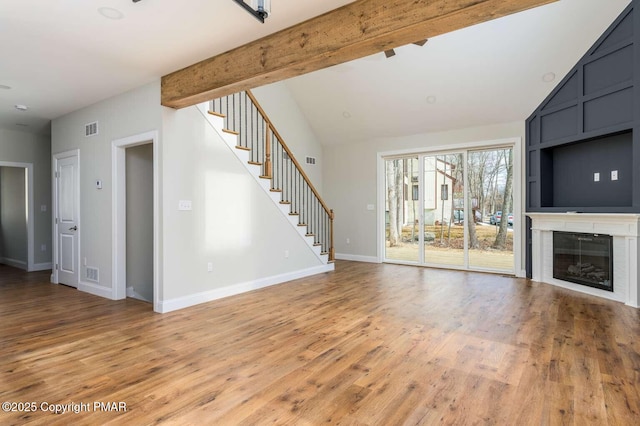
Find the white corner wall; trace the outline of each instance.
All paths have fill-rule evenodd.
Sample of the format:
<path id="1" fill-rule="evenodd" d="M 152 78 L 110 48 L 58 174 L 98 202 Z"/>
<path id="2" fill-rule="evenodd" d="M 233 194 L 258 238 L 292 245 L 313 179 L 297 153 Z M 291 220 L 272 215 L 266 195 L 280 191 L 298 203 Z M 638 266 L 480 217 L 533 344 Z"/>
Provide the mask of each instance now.
<path id="1" fill-rule="evenodd" d="M 279 82 L 252 89 L 252 92 L 298 161 L 320 195 L 323 195 L 322 180 L 323 164 L 323 148 L 310 126 L 306 117 L 293 97 L 285 82 Z M 304 159 L 308 156 L 316 158 L 316 165 L 307 165 Z"/>
<path id="2" fill-rule="evenodd" d="M 432 147 L 515 138 L 520 138 L 524 144 L 525 126 L 524 122 L 503 124 L 392 138 L 381 138 L 356 143 L 329 145 L 324 147 L 323 183 L 325 200 L 335 211 L 335 242 L 336 252 L 343 258 L 376 262 L 381 259 L 377 244 L 377 211 L 366 210 L 369 203 L 377 206 L 377 155 L 381 152 L 412 150 L 427 150 Z M 522 211 L 524 211 L 524 184 L 525 180 L 524 157 L 522 159 L 521 181 L 523 185 L 520 189 L 522 195 Z M 520 222 L 522 229 L 522 265 L 524 265 L 524 218 Z M 348 237 L 350 244 L 345 243 Z"/>
<path id="3" fill-rule="evenodd" d="M 112 239 L 113 235 L 112 222 L 112 141 L 117 139 L 150 131 L 161 129 L 160 80 L 108 99 L 53 120 L 52 125 L 52 155 L 74 149 L 80 150 L 80 289 L 106 297 L 112 297 Z M 86 282 L 86 266 L 99 268 L 99 283 Z M 99 134 L 85 138 L 85 124 L 98 121 Z M 97 189 L 94 184 L 97 179 L 102 180 L 102 189 Z"/>
<path id="4" fill-rule="evenodd" d="M 163 213 L 164 256 L 163 277 L 165 285 L 162 312 L 180 308 L 318 272 L 324 267 L 309 247 L 251 175 L 246 170 L 231 150 L 195 107 L 179 110 L 163 108 Z M 191 201 L 192 211 L 178 211 L 179 200 Z M 211 272 L 207 271 L 210 262 Z"/>
<path id="5" fill-rule="evenodd" d="M 28 163 L 33 164 L 33 197 L 34 206 L 33 229 L 34 239 L 33 250 L 34 270 L 45 270 L 51 268 L 52 245 L 51 232 L 52 227 L 51 204 L 51 140 L 49 136 L 40 135 L 19 131 L 4 129 L 0 128 L 0 162 L 19 163 Z M 40 250 L 44 244 L 45 250 Z M 45 211 L 41 210 L 42 205 Z"/>

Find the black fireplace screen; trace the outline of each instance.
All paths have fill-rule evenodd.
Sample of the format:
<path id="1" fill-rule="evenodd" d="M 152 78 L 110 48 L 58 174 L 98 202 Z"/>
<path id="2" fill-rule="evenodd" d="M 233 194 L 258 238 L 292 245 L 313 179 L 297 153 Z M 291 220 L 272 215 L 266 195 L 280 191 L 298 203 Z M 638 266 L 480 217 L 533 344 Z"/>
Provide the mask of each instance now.
<path id="1" fill-rule="evenodd" d="M 553 278 L 606 290 L 613 291 L 613 262 L 612 237 L 607 235 L 561 232 L 553 232 Z"/>

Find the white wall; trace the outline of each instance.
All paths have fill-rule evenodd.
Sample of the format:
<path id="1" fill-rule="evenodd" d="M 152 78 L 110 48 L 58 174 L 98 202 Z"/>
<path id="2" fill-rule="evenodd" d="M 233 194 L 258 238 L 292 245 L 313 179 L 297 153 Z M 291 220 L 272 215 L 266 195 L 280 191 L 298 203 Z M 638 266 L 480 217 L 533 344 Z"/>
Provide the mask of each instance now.
<path id="1" fill-rule="evenodd" d="M 26 190 L 25 168 L 13 167 L 0 167 L 0 254 L 1 252 L 0 262 L 6 263 L 26 270 L 28 265 L 26 201 L 25 188 Z"/>
<path id="2" fill-rule="evenodd" d="M 36 269 L 50 267 L 52 252 L 52 241 L 51 236 L 52 229 L 51 206 L 51 140 L 49 136 L 38 135 L 24 132 L 4 129 L 0 128 L 0 161 L 8 162 L 27 163 L 33 164 L 34 217 L 34 262 Z M 46 246 L 45 250 L 41 250 L 42 245 Z M 46 211 L 40 210 L 43 205 Z"/>
<path id="3" fill-rule="evenodd" d="M 151 302 L 153 301 L 153 164 L 153 144 L 149 143 L 125 149 L 126 167 L 126 276 L 127 288 L 132 288 L 136 297 Z"/>
<path id="4" fill-rule="evenodd" d="M 167 306 L 180 305 L 179 299 L 192 297 L 190 301 L 205 300 L 213 291 L 223 295 L 227 288 L 257 282 L 264 278 L 277 276 L 316 267 L 322 264 L 274 203 L 239 161 L 236 156 L 194 106 L 181 110 L 163 109 L 163 212 L 164 255 L 163 278 L 165 285 L 164 299 Z M 178 211 L 179 200 L 191 200 L 193 211 Z M 206 271 L 210 261 L 213 267 L 213 272 Z M 289 250 L 289 257 L 285 258 L 284 251 Z"/>
<path id="5" fill-rule="evenodd" d="M 80 288 L 85 289 L 95 286 L 86 282 L 86 270 L 84 261 L 86 258 L 86 266 L 99 268 L 99 277 L 98 290 L 110 291 L 112 284 L 112 171 L 111 144 L 113 140 L 161 128 L 160 82 L 157 81 L 58 118 L 52 121 L 52 153 L 55 154 L 78 148 L 80 152 L 80 255 L 82 268 L 80 272 Z M 99 134 L 85 138 L 85 124 L 95 121 L 99 121 Z M 94 184 L 97 179 L 102 180 L 103 189 L 97 189 Z"/>
<path id="6" fill-rule="evenodd" d="M 252 92 L 298 161 L 316 189 L 322 196 L 323 147 L 318 141 L 305 116 L 292 95 L 284 81 L 271 84 L 253 89 Z M 307 165 L 304 159 L 308 156 L 316 158 L 316 165 Z"/>
<path id="7" fill-rule="evenodd" d="M 361 257 L 372 260 L 378 257 L 377 248 L 377 213 L 366 208 L 369 203 L 378 206 L 377 197 L 377 153 L 382 152 L 425 149 L 449 145 L 496 140 L 515 137 L 524 140 L 525 122 L 519 122 L 434 133 L 392 138 L 381 138 L 353 144 L 341 144 L 324 146 L 323 185 L 326 203 L 335 211 L 335 241 L 336 253 L 349 255 L 356 258 Z M 524 242 L 522 248 L 522 255 L 524 260 Z M 524 195 L 524 186 L 519 191 Z M 521 209 L 524 211 L 524 196 Z M 351 244 L 345 243 L 348 237 Z M 521 165 L 524 168 L 524 158 Z M 524 179 L 524 169 L 521 174 Z"/>

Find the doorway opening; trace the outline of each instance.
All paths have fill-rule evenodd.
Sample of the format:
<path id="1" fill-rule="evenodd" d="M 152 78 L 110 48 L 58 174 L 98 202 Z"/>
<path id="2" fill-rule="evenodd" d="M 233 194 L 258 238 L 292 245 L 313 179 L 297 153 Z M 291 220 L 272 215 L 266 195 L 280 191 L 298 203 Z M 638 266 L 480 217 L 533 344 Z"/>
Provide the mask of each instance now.
<path id="1" fill-rule="evenodd" d="M 159 258 L 160 252 L 158 248 L 160 243 L 158 180 L 158 131 L 152 131 L 112 141 L 113 211 L 113 222 L 114 236 L 112 248 L 113 264 L 113 299 L 122 299 L 129 297 L 153 303 L 154 311 L 159 312 L 160 266 Z"/>
<path id="2" fill-rule="evenodd" d="M 385 213 L 379 216 L 382 239 L 382 261 L 387 262 L 458 269 L 508 273 L 514 273 L 516 269 L 514 252 L 518 226 L 514 210 L 518 211 L 519 197 L 514 201 L 514 144 L 491 147 L 463 147 L 449 151 L 437 151 L 414 154 L 381 155 L 379 172 L 381 176 L 380 211 Z"/>
<path id="3" fill-rule="evenodd" d="M 153 143 L 146 144 L 125 148 L 126 189 L 126 296 L 152 303 L 153 301 L 153 148 Z"/>
<path id="4" fill-rule="evenodd" d="M 34 270 L 34 229 L 33 220 L 34 216 L 33 209 L 33 165 L 29 163 L 6 162 L 0 161 L 0 263 L 28 271 Z"/>

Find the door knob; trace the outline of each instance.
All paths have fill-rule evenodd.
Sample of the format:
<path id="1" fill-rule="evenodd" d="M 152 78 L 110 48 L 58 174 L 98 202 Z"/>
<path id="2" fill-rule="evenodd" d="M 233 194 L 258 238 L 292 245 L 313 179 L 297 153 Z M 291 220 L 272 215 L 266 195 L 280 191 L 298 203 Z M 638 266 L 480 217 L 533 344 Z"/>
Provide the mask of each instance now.
<path id="1" fill-rule="evenodd" d="M 73 226 L 72 228 L 69 228 L 69 231 L 75 231 L 77 230 L 77 226 Z"/>

